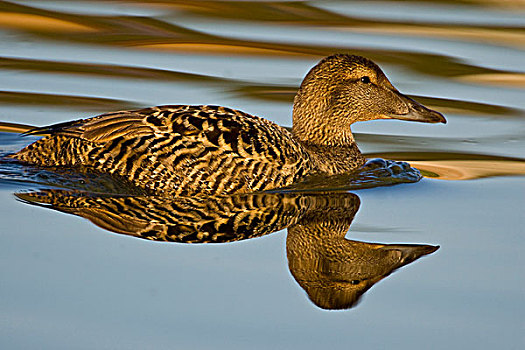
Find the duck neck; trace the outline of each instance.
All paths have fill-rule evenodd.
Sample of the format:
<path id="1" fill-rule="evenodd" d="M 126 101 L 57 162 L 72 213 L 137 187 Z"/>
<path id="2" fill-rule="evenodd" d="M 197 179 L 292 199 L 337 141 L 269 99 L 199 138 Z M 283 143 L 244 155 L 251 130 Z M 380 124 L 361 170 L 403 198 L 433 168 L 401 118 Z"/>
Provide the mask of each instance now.
<path id="1" fill-rule="evenodd" d="M 307 142 L 299 140 L 299 141 L 310 155 L 315 166 L 318 172 L 333 175 L 340 174 L 352 171 L 362 166 L 366 162 L 366 158 L 362 155 L 355 142 L 347 145 L 326 145 Z"/>
<path id="2" fill-rule="evenodd" d="M 334 109 L 332 98 L 334 86 L 323 84 L 319 84 L 315 82 L 309 83 L 303 82 L 294 99 L 293 112 L 293 133 L 296 138 L 302 142 L 325 146 L 348 147 L 356 143 L 355 142 L 350 126 L 355 118 L 351 112 L 351 108 L 343 110 Z"/>
<path id="3" fill-rule="evenodd" d="M 294 103 L 293 122 L 292 132 L 296 140 L 298 140 L 310 154 L 319 172 L 331 174 L 329 175 L 344 173 L 355 169 L 364 164 L 366 159 L 359 150 L 355 142 L 349 123 L 345 125 L 341 125 L 341 117 L 330 111 L 327 103 L 321 99 L 317 101 L 319 103 L 309 103 L 301 98 L 301 90 Z"/>
<path id="4" fill-rule="evenodd" d="M 298 123 L 294 117 L 294 121 L 292 131 L 295 137 L 302 142 L 328 147 L 350 147 L 356 143 L 353 135 L 349 126 L 343 129 L 336 125 L 330 122 L 331 117 L 326 119 L 326 123 L 321 124 L 313 122 L 303 123 L 302 119 Z"/>

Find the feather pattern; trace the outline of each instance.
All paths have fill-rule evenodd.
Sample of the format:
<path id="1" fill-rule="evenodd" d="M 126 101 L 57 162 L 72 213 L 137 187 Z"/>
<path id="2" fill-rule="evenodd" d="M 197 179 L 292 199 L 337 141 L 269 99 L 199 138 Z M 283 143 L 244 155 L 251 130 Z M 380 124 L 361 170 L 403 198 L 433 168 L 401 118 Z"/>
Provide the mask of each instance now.
<path id="1" fill-rule="evenodd" d="M 290 132 L 272 122 L 229 108 L 214 106 L 169 105 L 130 111 L 125 111 L 103 114 L 94 118 L 58 124 L 30 131 L 29 134 L 43 134 L 47 136 L 29 146 L 13 156 L 22 161 L 44 166 L 80 166 L 123 176 L 135 184 L 159 194 L 189 195 L 199 193 L 211 194 L 258 191 L 291 184 L 313 169 L 309 154 L 300 143 L 294 140 Z M 298 168 L 305 169 L 304 173 L 294 171 Z"/>

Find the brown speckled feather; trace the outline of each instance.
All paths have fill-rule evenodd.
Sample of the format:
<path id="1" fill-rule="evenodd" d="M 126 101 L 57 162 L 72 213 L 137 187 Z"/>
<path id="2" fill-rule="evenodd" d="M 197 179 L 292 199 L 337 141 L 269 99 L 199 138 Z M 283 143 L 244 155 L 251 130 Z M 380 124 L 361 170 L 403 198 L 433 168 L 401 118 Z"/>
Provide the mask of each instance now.
<path id="1" fill-rule="evenodd" d="M 49 134 L 44 138 L 30 145 L 14 156 L 21 161 L 44 166 L 80 166 L 108 172 L 125 177 L 136 185 L 160 194 L 190 195 L 197 193 L 214 194 L 258 191 L 288 185 L 298 180 L 313 169 L 309 154 L 293 137 L 287 130 L 269 121 L 238 111 L 218 106 L 179 106 L 173 105 L 104 114 L 90 119 L 73 121 L 31 131 L 32 134 Z"/>

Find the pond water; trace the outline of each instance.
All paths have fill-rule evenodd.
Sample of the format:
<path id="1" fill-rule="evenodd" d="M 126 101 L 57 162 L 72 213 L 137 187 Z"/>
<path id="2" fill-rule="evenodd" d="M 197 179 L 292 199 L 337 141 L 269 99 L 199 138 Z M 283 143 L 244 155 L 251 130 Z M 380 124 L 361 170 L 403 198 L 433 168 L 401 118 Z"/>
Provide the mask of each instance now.
<path id="1" fill-rule="evenodd" d="M 0 167 L 0 349 L 303 349 L 361 347 L 373 349 L 522 349 L 525 345 L 525 284 L 523 252 L 525 245 L 525 7 L 521 1 L 236 1 L 0 1 L 0 154 L 16 151 L 36 138 L 18 134 L 27 125 L 46 125 L 116 110 L 167 104 L 212 104 L 230 106 L 290 127 L 293 95 L 305 74 L 320 58 L 336 52 L 360 54 L 375 60 L 399 90 L 446 115 L 446 126 L 393 121 L 371 121 L 353 126 L 359 146 L 368 157 L 408 162 L 422 174 L 408 168 L 386 175 L 395 186 L 378 186 L 386 174 L 370 170 L 351 180 L 329 184 L 331 194 L 280 192 L 217 199 L 124 197 L 111 179 L 78 177 L 28 168 L 4 161 Z M 89 190 L 106 186 L 106 193 L 81 196 L 71 189 Z M 227 222 L 229 235 L 221 235 L 216 222 Z M 165 234 L 152 235 L 148 225 Z M 203 212 L 213 225 L 201 222 Z M 183 244 L 208 242 L 224 242 L 220 244 Z"/>

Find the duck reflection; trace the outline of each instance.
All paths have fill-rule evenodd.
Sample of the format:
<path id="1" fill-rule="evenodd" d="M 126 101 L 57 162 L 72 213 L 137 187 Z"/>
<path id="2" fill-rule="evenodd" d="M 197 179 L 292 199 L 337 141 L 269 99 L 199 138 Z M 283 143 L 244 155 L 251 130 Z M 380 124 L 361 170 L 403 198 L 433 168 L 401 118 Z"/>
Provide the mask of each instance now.
<path id="1" fill-rule="evenodd" d="M 345 236 L 360 205 L 359 196 L 350 193 L 262 193 L 215 197 L 181 197 L 173 199 L 144 196 L 120 196 L 88 194 L 81 192 L 49 189 L 37 192 L 17 193 L 16 197 L 25 202 L 80 216 L 107 230 L 150 240 L 187 243 L 222 243 L 254 238 L 288 228 L 286 246 L 289 268 L 296 281 L 307 293 L 312 303 L 324 309 L 347 309 L 355 306 L 363 293 L 395 270 L 437 250 L 438 246 L 424 245 L 380 244 L 348 240 Z"/>
<path id="2" fill-rule="evenodd" d="M 361 295 L 382 279 L 391 274 L 395 270 L 416 260 L 423 256 L 434 252 L 440 247 L 428 245 L 386 244 L 371 243 L 345 239 L 345 236 L 358 209 L 360 202 L 358 197 L 353 194 L 337 194 L 315 198 L 317 209 L 307 211 L 297 224 L 289 227 L 286 246 L 289 268 L 296 281 L 307 293 L 313 303 L 324 309 L 349 309 L 359 301 Z"/>

